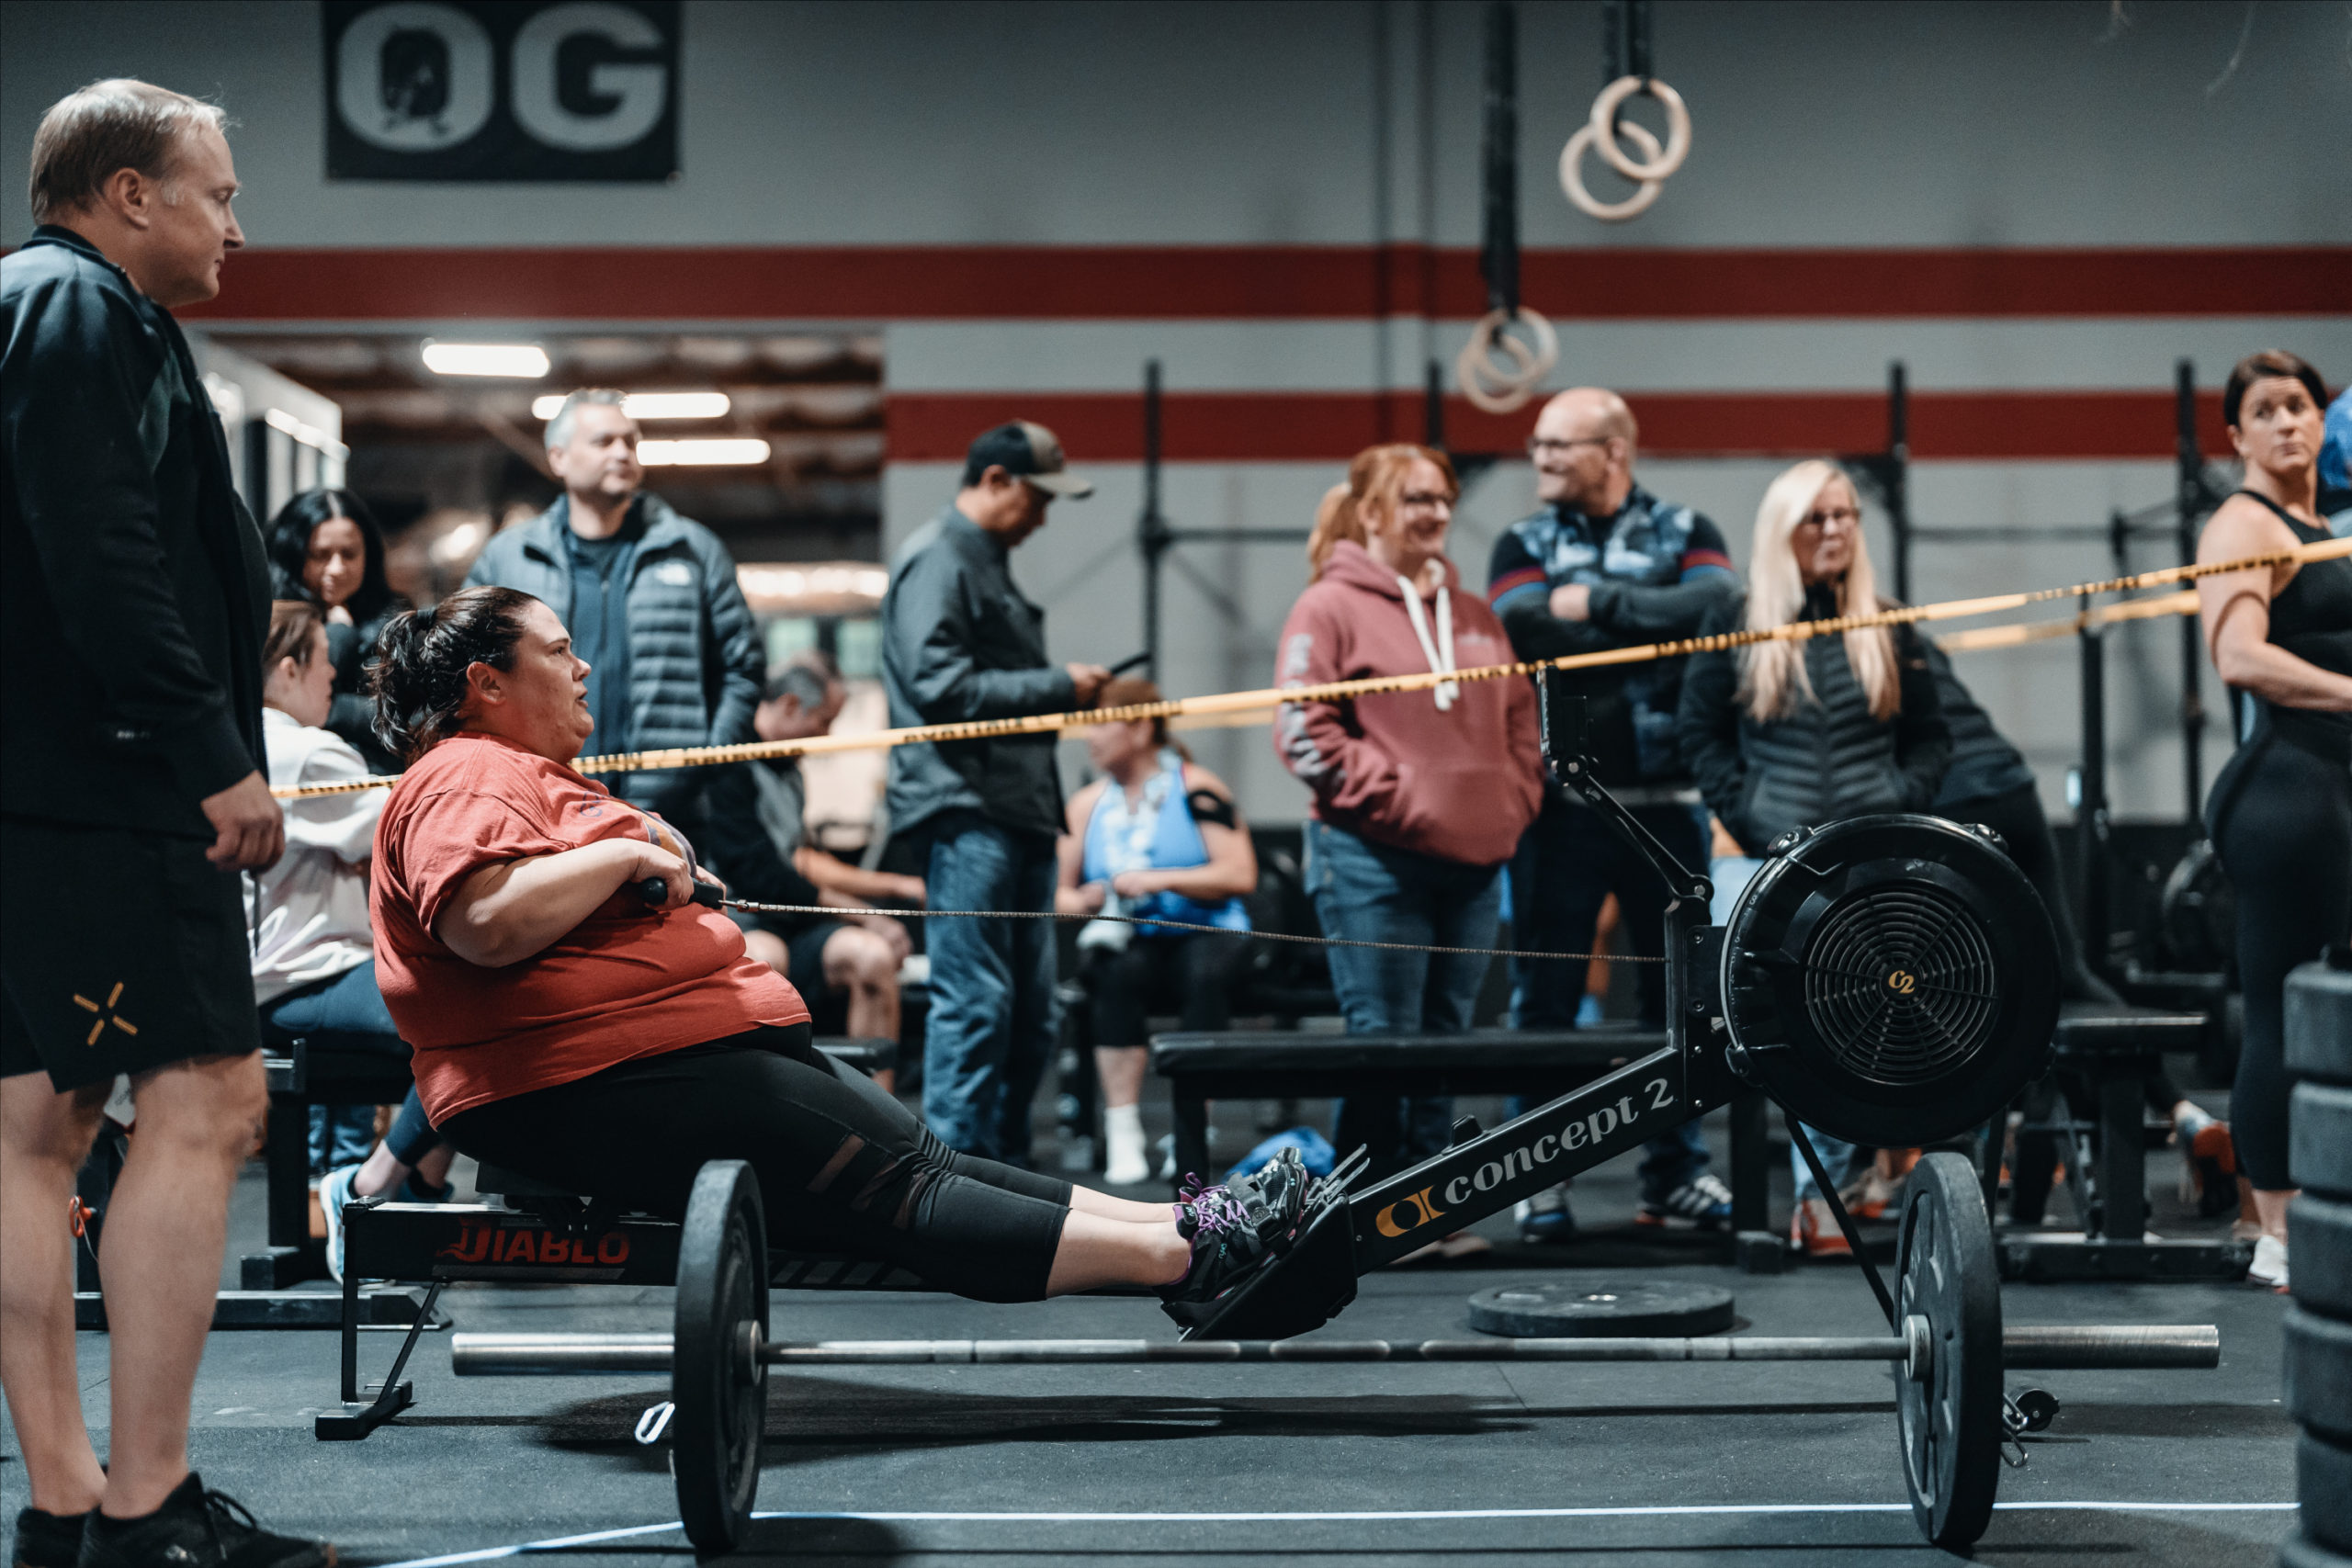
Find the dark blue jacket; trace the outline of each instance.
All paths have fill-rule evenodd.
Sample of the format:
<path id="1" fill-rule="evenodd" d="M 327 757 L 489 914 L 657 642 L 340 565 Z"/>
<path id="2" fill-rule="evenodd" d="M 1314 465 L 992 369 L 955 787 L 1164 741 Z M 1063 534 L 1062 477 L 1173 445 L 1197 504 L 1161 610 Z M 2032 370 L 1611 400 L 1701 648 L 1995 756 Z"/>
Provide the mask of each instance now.
<path id="1" fill-rule="evenodd" d="M 46 224 L 0 265 L 0 814 L 209 840 L 216 836 L 199 804 L 262 766 L 261 654 L 270 615 L 267 567 L 260 532 L 233 490 L 223 432 L 175 321 L 84 239 Z"/>
<path id="2" fill-rule="evenodd" d="M 634 504 L 645 527 L 632 561 L 627 592 L 630 728 L 624 738 L 596 734 L 589 742 L 594 754 L 744 742 L 754 739 L 752 720 L 763 683 L 765 660 L 756 624 L 739 587 L 733 558 L 709 528 L 679 515 L 657 496 L 642 493 Z M 492 537 L 468 575 L 467 586 L 500 585 L 532 593 L 568 622 L 571 597 L 571 558 L 560 532 L 568 527 L 568 500 L 560 496 L 547 513 Z M 627 800 L 673 818 L 685 818 L 699 798 L 708 770 L 681 769 L 605 775 L 612 789 Z"/>
<path id="3" fill-rule="evenodd" d="M 1694 636 L 1709 614 L 1738 591 L 1721 531 L 1690 507 L 1666 503 L 1635 484 L 1616 513 L 1598 520 L 1555 503 L 1515 524 L 1498 538 L 1490 558 L 1488 598 L 1521 660 L 1531 660 Z M 1600 782 L 1614 786 L 1681 784 L 1687 780 L 1673 736 L 1681 672 L 1679 660 L 1569 672 L 1562 682 L 1588 699 L 1588 740 Z M 1590 590 L 1589 620 L 1570 623 L 1552 615 L 1548 603 L 1552 589 L 1579 583 Z"/>

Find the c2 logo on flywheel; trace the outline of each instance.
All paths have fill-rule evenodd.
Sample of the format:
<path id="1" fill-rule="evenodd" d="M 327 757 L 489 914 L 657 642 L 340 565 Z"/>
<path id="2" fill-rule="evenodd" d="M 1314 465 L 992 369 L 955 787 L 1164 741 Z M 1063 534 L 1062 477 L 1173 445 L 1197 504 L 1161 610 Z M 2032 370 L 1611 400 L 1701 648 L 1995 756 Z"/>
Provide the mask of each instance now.
<path id="1" fill-rule="evenodd" d="M 1905 996 L 1913 995 L 1917 987 L 1916 976 L 1910 972 L 1898 969 L 1889 973 L 1886 983 L 1890 989 Z"/>

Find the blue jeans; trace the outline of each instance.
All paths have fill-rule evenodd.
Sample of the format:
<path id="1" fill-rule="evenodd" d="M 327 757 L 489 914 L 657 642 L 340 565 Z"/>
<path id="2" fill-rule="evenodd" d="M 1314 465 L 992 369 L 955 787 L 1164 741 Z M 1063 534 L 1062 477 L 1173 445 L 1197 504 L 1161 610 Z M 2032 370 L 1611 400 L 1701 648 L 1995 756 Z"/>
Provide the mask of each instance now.
<path id="1" fill-rule="evenodd" d="M 1311 819 L 1305 826 L 1306 880 L 1324 934 L 1346 939 L 1449 946 L 1492 947 L 1497 933 L 1501 895 L 1497 867 L 1467 865 L 1374 843 L 1341 829 Z M 1466 1032 L 1490 961 L 1483 957 L 1328 948 L 1333 982 L 1349 1033 L 1453 1033 Z M 1340 1100 L 1335 1108 L 1335 1144 L 1343 1155 L 1361 1145 L 1370 1149 L 1375 1175 L 1442 1151 L 1451 1140 L 1452 1098 L 1358 1096 Z"/>
<path id="2" fill-rule="evenodd" d="M 1728 856 L 1713 860 L 1709 871 L 1714 890 L 1711 905 L 1711 919 L 1717 925 L 1727 924 L 1742 892 L 1761 868 L 1763 862 L 1745 856 Z M 1842 1184 L 1851 1173 L 1858 1145 L 1835 1138 L 1809 1125 L 1804 1128 L 1833 1183 Z M 1801 1203 L 1809 1196 L 1818 1196 L 1818 1189 L 1804 1160 L 1792 1141 L 1790 1159 L 1794 1178 L 1794 1202 Z"/>
<path id="3" fill-rule="evenodd" d="M 1663 877 L 1600 814 L 1583 806 L 1551 797 L 1523 836 L 1511 864 L 1513 945 L 1532 952 L 1590 952 L 1603 902 L 1613 892 L 1619 906 L 1618 931 L 1637 955 L 1662 956 L 1665 913 L 1671 896 Z M 1586 964 L 1554 960 L 1513 961 L 1512 1021 L 1520 1029 L 1576 1029 L 1585 992 Z M 1711 1159 L 1700 1124 L 1695 1119 L 1645 1144 L 1637 1177 L 1643 1199 L 1656 1201 L 1704 1172 Z M 1706 846 L 1699 818 L 1690 807 L 1666 805 L 1628 809 L 1686 867 L 1703 863 Z M 1665 1028 L 1665 971 L 1661 964 L 1634 965 L 1643 1026 L 1655 1031 Z M 1515 1117 L 1534 1106 L 1524 1097 L 1511 1097 L 1505 1112 Z"/>
<path id="4" fill-rule="evenodd" d="M 410 1048 L 401 1040 L 377 985 L 374 962 L 369 960 L 330 979 L 276 998 L 259 1009 L 264 1027 L 273 1037 L 300 1037 L 327 1049 L 408 1057 Z M 309 1150 L 312 1176 L 364 1161 L 374 1144 L 374 1107 L 367 1105 L 313 1105 L 310 1110 Z"/>
<path id="5" fill-rule="evenodd" d="M 1057 958 L 1052 924 L 1043 920 L 939 919 L 926 932 L 930 968 L 922 1114 L 934 1134 L 951 1149 L 1010 1163 L 1025 1164 L 1031 1148 L 1030 1108 L 1054 1044 Z M 933 819 L 927 872 L 928 903 L 933 909 L 1050 910 L 1057 871 L 1054 840 L 1009 830 L 971 811 L 955 811 Z"/>

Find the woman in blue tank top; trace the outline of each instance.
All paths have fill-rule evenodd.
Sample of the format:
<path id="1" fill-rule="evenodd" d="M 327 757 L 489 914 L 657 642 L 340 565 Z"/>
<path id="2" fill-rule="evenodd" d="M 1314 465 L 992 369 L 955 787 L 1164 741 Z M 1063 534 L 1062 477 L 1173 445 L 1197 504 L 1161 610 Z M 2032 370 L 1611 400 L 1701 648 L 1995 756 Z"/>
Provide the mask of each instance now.
<path id="1" fill-rule="evenodd" d="M 1070 798 L 1060 849 L 1057 909 L 1065 913 L 1150 918 L 1246 932 L 1250 927 L 1241 897 L 1256 888 L 1258 871 L 1251 842 L 1227 785 L 1170 742 L 1164 719 L 1093 725 L 1084 736 L 1091 762 L 1103 775 Z M 1138 1102 L 1147 1060 L 1146 1021 L 1153 1013 L 1179 1013 L 1187 1031 L 1223 1029 L 1229 1022 L 1233 973 L 1249 944 L 1238 937 L 1096 920 L 1080 931 L 1081 973 L 1090 992 L 1096 1064 L 1103 1092 L 1107 1183 L 1128 1186 L 1148 1179 Z M 1147 680 L 1121 679 L 1109 682 L 1099 702 L 1111 707 L 1161 700 L 1158 688 Z"/>

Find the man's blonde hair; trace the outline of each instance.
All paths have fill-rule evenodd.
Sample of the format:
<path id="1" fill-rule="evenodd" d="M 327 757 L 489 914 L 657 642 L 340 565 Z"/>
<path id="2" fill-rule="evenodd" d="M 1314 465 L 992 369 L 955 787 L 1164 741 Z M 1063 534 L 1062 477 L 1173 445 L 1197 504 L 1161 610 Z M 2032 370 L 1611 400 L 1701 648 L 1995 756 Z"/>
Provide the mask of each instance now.
<path id="1" fill-rule="evenodd" d="M 33 139 L 28 194 L 31 215 L 37 223 L 48 223 L 92 204 L 116 172 L 127 167 L 166 185 L 165 200 L 175 198 L 167 184 L 179 160 L 182 138 L 203 125 L 225 132 L 228 119 L 219 107 L 137 79 L 120 78 L 96 81 L 60 99 L 44 114 Z"/>

